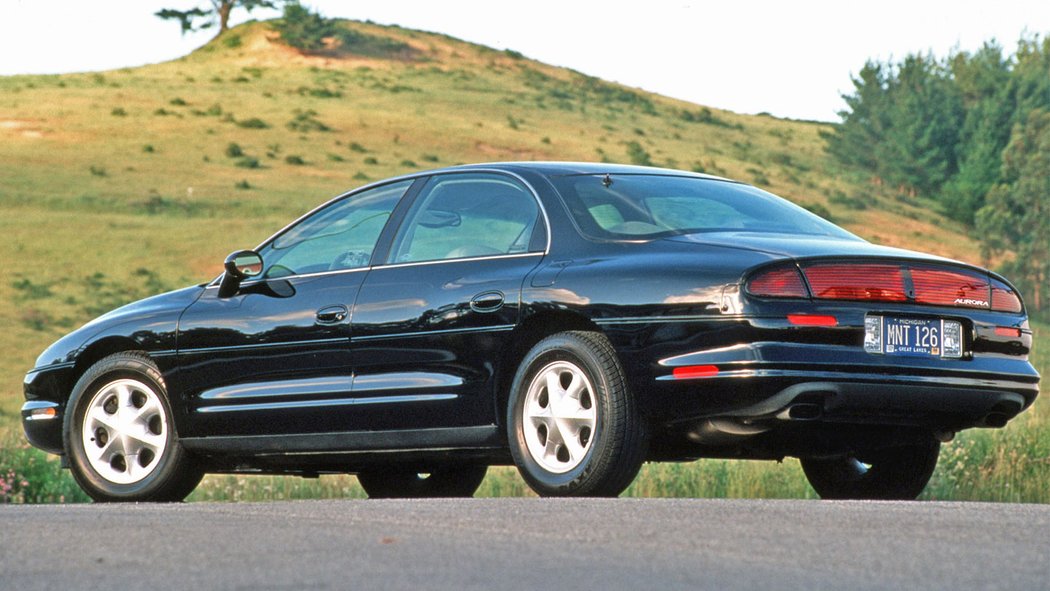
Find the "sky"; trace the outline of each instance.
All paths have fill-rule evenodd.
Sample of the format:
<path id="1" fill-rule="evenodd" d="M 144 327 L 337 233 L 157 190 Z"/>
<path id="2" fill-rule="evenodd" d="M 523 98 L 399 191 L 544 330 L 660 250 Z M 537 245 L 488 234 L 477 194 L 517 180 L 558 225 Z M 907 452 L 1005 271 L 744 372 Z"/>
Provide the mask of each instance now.
<path id="1" fill-rule="evenodd" d="M 851 77 L 869 60 L 899 60 L 909 53 L 930 52 L 939 57 L 956 50 L 973 50 L 994 38 L 1010 53 L 1022 35 L 1050 35 L 1050 0 L 882 0 L 878 2 L 739 0 L 712 2 L 676 0 L 631 1 L 558 0 L 505 1 L 493 0 L 306 0 L 302 3 L 326 16 L 365 20 L 442 33 L 499 49 L 513 49 L 531 58 L 631 86 L 704 105 L 744 113 L 767 112 L 780 117 L 837 122 L 843 94 L 852 91 Z M 205 43 L 212 33 L 181 36 L 178 24 L 152 16 L 161 7 L 185 9 L 209 3 L 205 0 L 0 0 L 0 74 L 81 72 L 121 68 L 174 59 Z M 276 11 L 235 12 L 233 22 L 278 16 Z"/>

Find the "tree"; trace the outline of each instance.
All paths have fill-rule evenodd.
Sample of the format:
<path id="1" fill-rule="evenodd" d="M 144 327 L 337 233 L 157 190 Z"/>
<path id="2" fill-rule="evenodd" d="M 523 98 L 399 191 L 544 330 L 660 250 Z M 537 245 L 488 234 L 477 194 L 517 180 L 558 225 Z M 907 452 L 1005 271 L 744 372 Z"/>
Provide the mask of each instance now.
<path id="1" fill-rule="evenodd" d="M 311 52 L 319 51 L 325 48 L 324 38 L 338 37 L 341 31 L 335 22 L 328 20 L 304 7 L 296 1 L 288 1 L 284 7 L 283 18 L 273 26 L 280 34 L 285 43 L 300 50 Z"/>
<path id="2" fill-rule="evenodd" d="M 828 151 L 844 163 L 855 165 L 873 172 L 877 172 L 878 164 L 872 148 L 882 142 L 887 126 L 885 106 L 887 102 L 887 78 L 884 67 L 880 63 L 868 61 L 862 69 L 857 77 L 851 79 L 855 89 L 853 94 L 841 96 L 849 108 L 838 113 L 842 120 L 832 133 L 824 134 L 828 147 Z"/>
<path id="3" fill-rule="evenodd" d="M 1015 256 L 1004 265 L 1004 270 L 1012 276 L 1025 294 L 1032 309 L 1042 311 L 1046 309 L 1050 276 L 1050 172 L 1050 110 L 1032 109 L 1023 123 L 1015 126 L 1008 145 L 1002 155 L 1002 182 L 993 187 L 986 197 L 986 205 L 979 210 L 976 217 L 977 228 L 982 237 L 986 254 L 997 254 L 1011 250 Z"/>
<path id="4" fill-rule="evenodd" d="M 242 8 L 249 12 L 258 8 L 266 8 L 275 9 L 286 0 L 209 0 L 210 7 L 202 8 L 198 6 L 189 10 L 163 9 L 154 14 L 158 17 L 165 20 L 175 20 L 179 21 L 182 33 L 209 29 L 218 24 L 219 28 L 217 36 L 228 30 L 228 23 L 232 11 L 237 8 Z"/>

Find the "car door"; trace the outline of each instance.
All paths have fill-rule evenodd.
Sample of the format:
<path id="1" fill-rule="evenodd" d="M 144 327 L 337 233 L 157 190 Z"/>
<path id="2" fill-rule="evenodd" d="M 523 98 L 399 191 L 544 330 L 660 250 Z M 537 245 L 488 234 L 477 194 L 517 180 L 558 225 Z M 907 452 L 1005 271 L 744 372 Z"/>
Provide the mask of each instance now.
<path id="1" fill-rule="evenodd" d="M 374 429 L 450 429 L 454 437 L 493 437 L 495 432 L 494 381 L 500 354 L 506 347 L 520 315 L 520 293 L 525 276 L 539 264 L 548 243 L 545 217 L 535 193 L 517 178 L 497 173 L 464 172 L 432 176 L 415 198 L 389 248 L 385 264 L 373 267 L 366 278 L 353 310 L 354 395 L 359 405 L 354 419 Z"/>
<path id="2" fill-rule="evenodd" d="M 352 365 L 350 351 L 350 315 L 380 234 L 396 205 L 413 183 L 407 180 L 356 193 L 327 204 L 286 229 L 258 250 L 265 264 L 260 279 L 244 283 L 233 297 L 220 297 L 217 286 L 211 286 L 180 318 L 178 338 L 178 363 L 171 390 L 186 398 L 186 413 L 194 415 L 187 425 L 183 437 L 313 433 L 347 430 L 352 398 Z"/>

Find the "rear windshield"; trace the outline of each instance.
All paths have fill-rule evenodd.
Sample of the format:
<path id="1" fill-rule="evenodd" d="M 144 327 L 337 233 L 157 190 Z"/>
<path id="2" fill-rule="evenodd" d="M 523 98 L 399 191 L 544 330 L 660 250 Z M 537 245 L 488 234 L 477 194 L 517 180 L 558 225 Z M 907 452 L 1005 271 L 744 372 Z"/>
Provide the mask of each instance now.
<path id="1" fill-rule="evenodd" d="M 701 232 L 746 232 L 813 235 L 856 239 L 853 235 L 825 220 L 779 197 L 751 186 L 725 181 L 698 178 L 654 175 L 580 175 L 557 177 L 552 180 L 583 233 L 593 238 L 612 240 L 638 240 Z"/>

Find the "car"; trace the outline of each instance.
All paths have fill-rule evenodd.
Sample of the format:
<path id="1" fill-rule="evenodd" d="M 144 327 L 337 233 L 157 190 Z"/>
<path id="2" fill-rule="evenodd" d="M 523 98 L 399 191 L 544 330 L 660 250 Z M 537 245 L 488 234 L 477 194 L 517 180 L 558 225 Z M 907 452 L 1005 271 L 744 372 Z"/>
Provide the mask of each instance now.
<path id="1" fill-rule="evenodd" d="M 618 496 L 646 462 L 728 458 L 770 460 L 797 457 L 812 487 L 822 498 L 913 499 L 925 488 L 937 463 L 940 446 L 962 429 L 1002 426 L 1034 403 L 1040 377 L 1028 360 L 1033 337 L 1019 291 L 995 272 L 943 258 L 872 244 L 781 198 L 749 185 L 703 174 L 615 164 L 530 162 L 467 165 L 405 175 L 350 191 L 311 211 L 252 250 L 237 251 L 225 259 L 223 275 L 205 283 L 145 299 L 104 314 L 49 346 L 24 378 L 23 430 L 32 445 L 61 456 L 80 486 L 97 501 L 179 501 L 208 473 L 294 474 L 354 473 L 370 497 L 471 496 L 491 466 L 514 464 L 530 487 L 542 496 Z"/>

